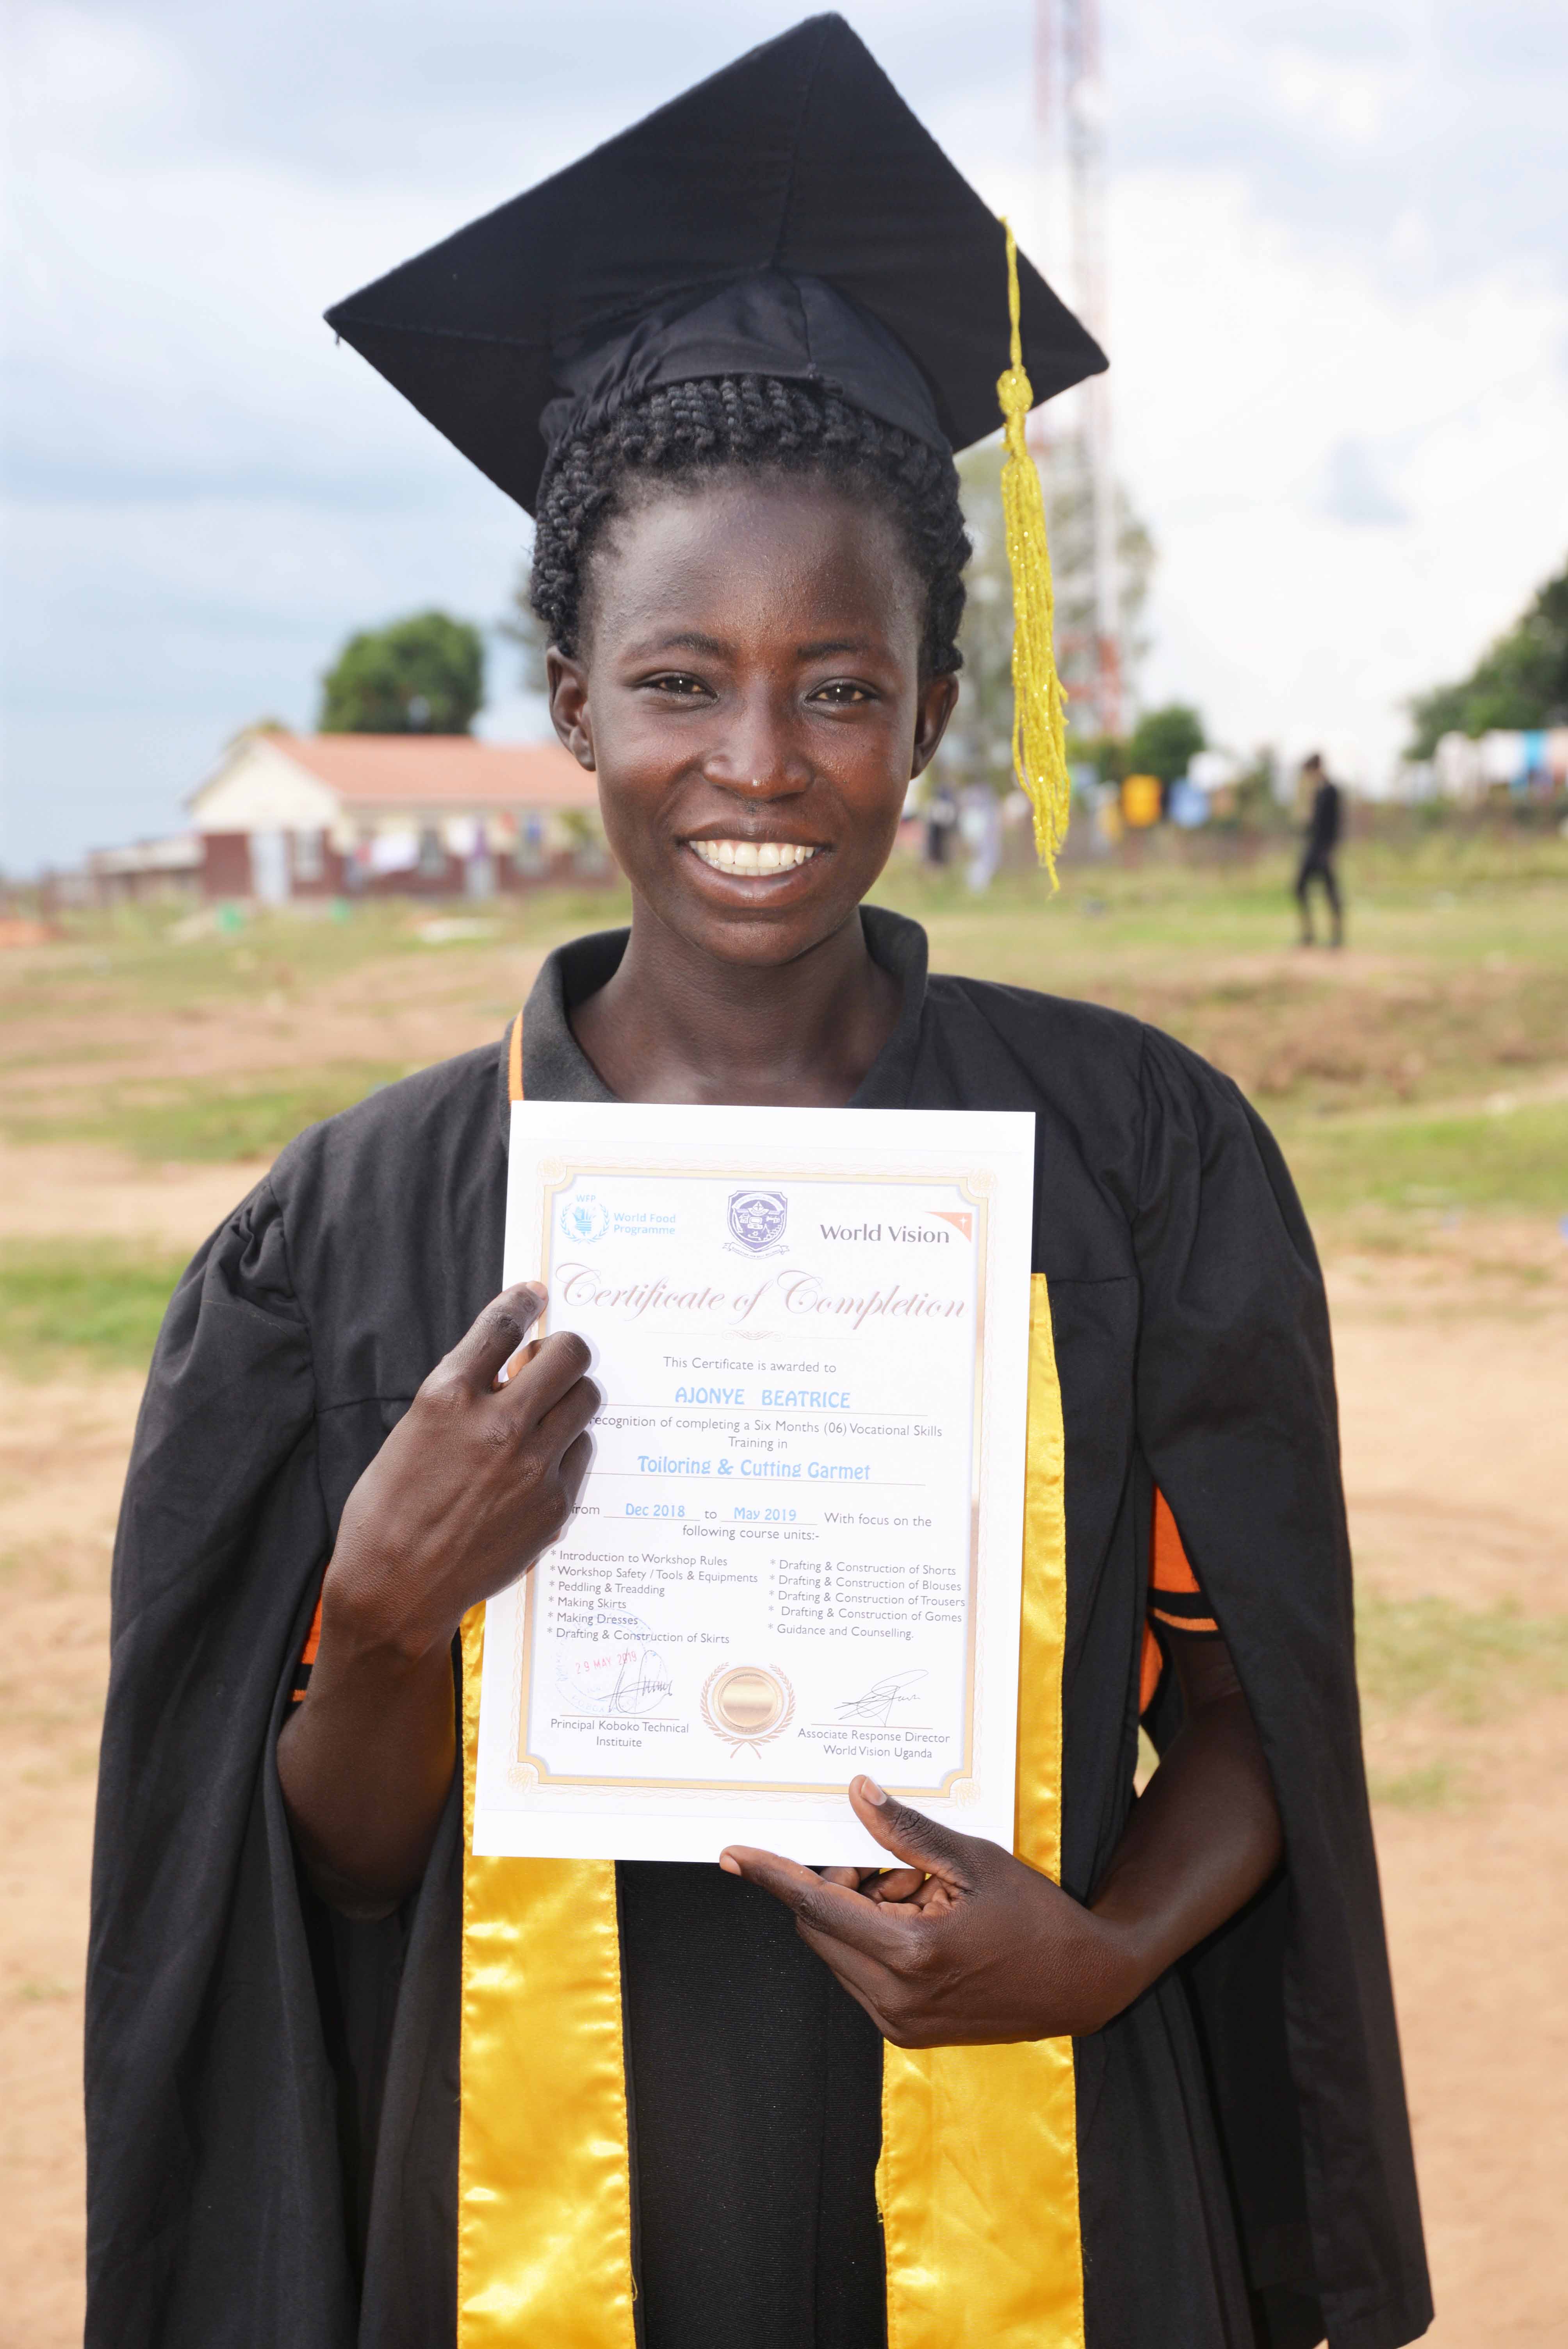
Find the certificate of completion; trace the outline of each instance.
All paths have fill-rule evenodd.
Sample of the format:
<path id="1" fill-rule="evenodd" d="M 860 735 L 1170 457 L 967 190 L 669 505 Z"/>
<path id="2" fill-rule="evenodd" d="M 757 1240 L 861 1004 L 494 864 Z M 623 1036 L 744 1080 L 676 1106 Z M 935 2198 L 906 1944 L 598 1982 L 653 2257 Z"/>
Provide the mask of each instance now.
<path id="1" fill-rule="evenodd" d="M 714 1861 L 727 1842 L 758 1845 L 817 1865 L 884 1860 L 844 1799 L 849 1779 L 861 1771 L 936 1818 L 1012 1848 L 1034 1157 L 1031 1113 L 731 1108 L 530 1102 L 512 1107 L 504 1278 L 541 1280 L 550 1299 L 542 1330 L 573 1329 L 589 1343 L 603 1402 L 577 1513 L 557 1544 L 486 1610 L 473 1848 L 483 1855 Z"/>

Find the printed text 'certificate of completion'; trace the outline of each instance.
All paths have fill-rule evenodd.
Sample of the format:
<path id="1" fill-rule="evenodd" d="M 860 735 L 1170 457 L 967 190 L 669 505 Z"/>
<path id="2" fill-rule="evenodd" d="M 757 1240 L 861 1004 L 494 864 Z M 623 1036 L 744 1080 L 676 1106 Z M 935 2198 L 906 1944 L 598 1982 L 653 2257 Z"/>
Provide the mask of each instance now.
<path id="1" fill-rule="evenodd" d="M 776 1849 L 811 1865 L 885 1859 L 853 1817 L 844 1790 L 861 1770 L 938 1819 L 1012 1847 L 1035 1121 L 1028 1113 L 750 1109 L 530 1102 L 512 1109 L 504 1277 L 547 1286 L 546 1330 L 573 1329 L 589 1342 L 603 1401 L 579 1507 L 562 1540 L 487 1609 L 473 1845 L 484 1855 L 712 1861 L 731 1840 Z"/>

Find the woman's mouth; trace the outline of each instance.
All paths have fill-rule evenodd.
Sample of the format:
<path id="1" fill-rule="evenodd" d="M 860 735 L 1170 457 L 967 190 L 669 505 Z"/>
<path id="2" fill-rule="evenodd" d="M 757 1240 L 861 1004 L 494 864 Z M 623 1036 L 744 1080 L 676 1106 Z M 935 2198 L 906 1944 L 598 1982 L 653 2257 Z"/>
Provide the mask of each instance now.
<path id="1" fill-rule="evenodd" d="M 778 841 L 760 841 L 735 839 L 689 840 L 688 846 L 712 869 L 745 876 L 759 876 L 789 871 L 809 862 L 818 852 L 816 845 Z"/>

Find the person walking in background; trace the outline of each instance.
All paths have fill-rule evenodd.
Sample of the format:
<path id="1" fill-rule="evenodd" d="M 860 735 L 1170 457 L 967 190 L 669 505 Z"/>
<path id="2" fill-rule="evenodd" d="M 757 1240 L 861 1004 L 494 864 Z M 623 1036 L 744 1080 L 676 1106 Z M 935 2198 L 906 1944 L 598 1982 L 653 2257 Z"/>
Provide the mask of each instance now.
<path id="1" fill-rule="evenodd" d="M 945 783 L 938 781 L 926 801 L 924 854 L 926 863 L 935 868 L 946 864 L 951 843 L 959 820 L 957 802 Z"/>
<path id="2" fill-rule="evenodd" d="M 1321 884 L 1329 906 L 1332 922 L 1331 946 L 1337 948 L 1344 945 L 1343 906 L 1334 864 L 1342 827 L 1342 792 L 1327 775 L 1321 754 L 1314 752 L 1304 762 L 1301 780 L 1304 795 L 1309 788 L 1312 795 L 1303 854 L 1295 886 L 1301 919 L 1301 946 L 1312 947 L 1315 942 L 1309 892 L 1314 880 Z"/>
<path id="3" fill-rule="evenodd" d="M 1001 863 L 1003 834 L 1001 803 L 995 792 L 987 784 L 971 785 L 962 794 L 958 813 L 958 833 L 969 854 L 965 876 L 971 893 L 983 894 L 989 889 Z"/>

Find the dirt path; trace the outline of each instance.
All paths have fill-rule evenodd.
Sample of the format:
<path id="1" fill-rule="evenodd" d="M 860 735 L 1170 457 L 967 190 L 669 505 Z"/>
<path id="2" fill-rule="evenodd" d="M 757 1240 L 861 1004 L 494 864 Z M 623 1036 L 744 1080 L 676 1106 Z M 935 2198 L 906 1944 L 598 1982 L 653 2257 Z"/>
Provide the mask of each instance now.
<path id="1" fill-rule="evenodd" d="M 1556 1976 L 1568 1930 L 1568 1695 L 1540 1693 L 1494 1719 L 1458 1724 L 1430 1703 L 1368 1727 L 1372 1761 L 1439 1756 L 1459 1765 L 1459 1795 L 1433 1808 L 1379 1808 L 1378 1830 L 1406 2055 L 1440 2314 L 1430 2340 L 1447 2349 L 1568 2340 L 1568 2282 L 1557 2251 L 1562 2178 L 1568 2173 L 1568 2017 Z M 0 1386 L 0 2062 L 6 2085 L 0 2144 L 6 2228 L 0 2253 L 0 2344 L 6 2349 L 68 2349 L 80 2329 L 80 2007 L 96 1729 L 106 1663 L 108 1547 L 139 1381 L 120 1375 Z M 1561 1433 L 1568 1379 L 1568 1251 L 1548 1226 L 1477 1226 L 1407 1258 L 1331 1261 L 1354 1532 L 1367 1588 L 1396 1601 L 1433 1594 L 1475 1608 L 1513 1599 L 1531 1615 L 1568 1610 L 1568 1545 L 1561 1493 Z M 1 1237 L 76 1232 L 192 1246 L 254 1179 L 246 1167 L 139 1169 L 104 1154 L 9 1152 L 0 1160 Z"/>
<path id="2" fill-rule="evenodd" d="M 1562 2256 L 1562 2179 L 1568 2175 L 1568 2008 L 1561 1986 L 1561 1953 L 1568 1939 L 1568 1693 L 1544 1693 L 1491 1707 L 1471 1723 L 1428 1698 L 1392 1716 L 1369 1706 L 1367 1745 L 1375 1780 L 1392 1775 L 1418 1788 L 1423 1769 L 1450 1772 L 1451 1795 L 1430 1808 L 1378 1805 L 1376 1824 L 1438 2314 L 1429 2340 L 1446 2349 L 1568 2342 L 1568 2264 Z M 1480 1226 L 1410 1262 L 1330 1264 L 1353 1537 L 1361 1588 L 1395 1602 L 1436 1596 L 1480 1611 L 1514 1603 L 1528 1617 L 1568 1613 L 1568 1516 L 1563 1508 L 1563 1433 L 1568 1408 L 1568 1247 L 1550 1226 Z"/>
<path id="3" fill-rule="evenodd" d="M 357 1063 L 417 1068 L 493 1040 L 531 987 L 543 957 L 534 949 L 490 947 L 482 951 L 457 948 L 435 957 L 387 957 L 327 978 L 298 983 L 287 967 L 258 961 L 253 986 L 230 998 L 192 996 L 171 1009 L 161 1003 L 151 1012 L 133 991 L 126 1000 L 107 978 L 98 990 L 51 1009 L 29 1008 L 13 1020 L 0 1070 L 0 1098 L 10 1111 L 25 1115 L 69 1113 L 79 1096 L 104 1083 L 187 1084 L 298 1073 L 302 1067 Z"/>
<path id="4" fill-rule="evenodd" d="M 1483 1740 L 1469 1740 L 1471 1772 L 1484 1777 L 1485 1794 L 1460 1813 L 1377 1812 L 1378 1845 L 1438 2318 L 1429 2339 L 1441 2349 L 1558 2349 L 1568 2337 L 1568 2273 L 1563 2255 L 1563 2178 L 1568 2175 L 1568 2120 L 1562 2086 L 1568 2062 L 1568 2016 L 1562 1995 L 1561 1962 L 1568 1920 L 1568 1700 L 1561 1696 L 1532 1707 Z"/>
<path id="5" fill-rule="evenodd" d="M 80 2044 L 84 1950 L 98 1733 L 107 1662 L 108 1562 L 119 1495 L 139 1390 L 139 1378 L 120 1372 L 93 1384 L 0 1385 L 0 1776 L 6 1792 L 0 1811 L 0 2342 L 5 2349 L 63 2349 L 80 2340 L 82 2205 Z"/>
<path id="6" fill-rule="evenodd" d="M 265 1170 L 265 1160 L 147 1166 L 112 1152 L 78 1145 L 17 1147 L 0 1143 L 0 1240 L 98 1239 L 148 1243 L 162 1254 L 193 1249 L 247 1194 Z"/>

